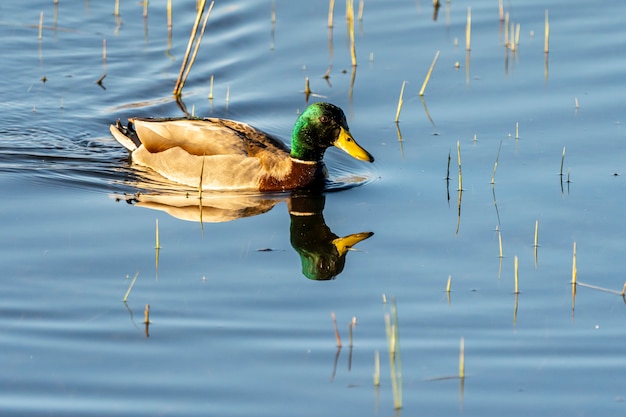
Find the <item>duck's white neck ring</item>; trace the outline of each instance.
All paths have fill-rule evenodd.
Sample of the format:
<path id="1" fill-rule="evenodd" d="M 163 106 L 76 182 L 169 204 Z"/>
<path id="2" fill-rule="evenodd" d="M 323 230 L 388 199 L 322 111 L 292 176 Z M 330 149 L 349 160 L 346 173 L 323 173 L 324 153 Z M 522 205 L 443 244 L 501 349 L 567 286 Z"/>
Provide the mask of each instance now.
<path id="1" fill-rule="evenodd" d="M 318 161 L 307 161 L 299 159 L 292 157 L 290 157 L 293 162 L 303 164 L 310 165 L 314 165 L 318 164 Z"/>

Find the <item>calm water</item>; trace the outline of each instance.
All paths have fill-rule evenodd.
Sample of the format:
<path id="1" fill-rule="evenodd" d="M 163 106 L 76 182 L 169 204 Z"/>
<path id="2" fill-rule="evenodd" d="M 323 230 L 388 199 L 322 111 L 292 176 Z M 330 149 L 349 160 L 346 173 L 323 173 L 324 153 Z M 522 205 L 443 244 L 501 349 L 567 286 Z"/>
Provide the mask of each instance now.
<path id="1" fill-rule="evenodd" d="M 520 28 L 519 52 L 507 54 L 496 2 L 453 1 L 441 7 L 435 21 L 430 1 L 367 1 L 356 29 L 357 69 L 351 68 L 344 2 L 338 2 L 330 40 L 327 2 L 247 1 L 217 2 L 182 98 L 190 113 L 242 120 L 286 138 L 299 111 L 305 107 L 304 80 L 309 76 L 315 100 L 329 100 L 345 109 L 354 137 L 377 158 L 371 167 L 332 151 L 327 158 L 335 191 L 323 195 L 205 195 L 201 224 L 198 200 L 131 167 L 125 151 L 108 134 L 108 123 L 130 116 L 182 116 L 171 96 L 195 13 L 195 0 L 174 3 L 172 36 L 168 36 L 165 1 L 151 1 L 147 21 L 139 2 L 121 2 L 121 22 L 114 17 L 114 2 L 61 2 L 56 10 L 52 1 L 4 2 L 0 7 L 1 60 L 0 185 L 4 199 L 0 213 L 2 279 L 0 283 L 0 415 L 150 415 L 355 415 L 623 416 L 626 407 L 625 302 L 618 294 L 580 286 L 571 300 L 572 252 L 576 241 L 578 280 L 620 293 L 624 283 L 623 266 L 626 136 L 622 126 L 626 33 L 622 22 L 626 7 L 619 2 L 603 8 L 586 1 L 505 2 L 505 9 Z M 384 316 L 397 301 L 402 362 L 403 410 L 394 411 Z M 374 232 L 326 271 L 312 270 L 309 255 L 327 256 L 329 238 Z M 316 211 L 302 240 L 302 221 L 289 215 L 288 204 Z M 437 50 L 441 52 L 423 100 L 416 95 Z M 472 46 L 469 58 L 464 48 L 467 7 L 472 7 Z M 546 60 L 543 41 L 545 10 L 550 10 L 550 53 Z M 465 342 L 466 379 L 448 378 L 458 375 L 460 338 Z M 398 132 L 394 119 L 402 81 L 407 81 Z M 381 354 L 381 386 L 374 387 L 372 378 L 376 350 Z M 330 313 L 335 312 L 345 347 L 337 350 Z M 463 193 L 458 197 L 457 141 L 462 153 Z M 514 295 L 514 256 L 519 259 L 520 295 Z M 44 11 L 43 38 L 38 40 L 39 12 Z M 214 100 L 208 100 L 210 75 L 214 75 Z M 348 322 L 357 317 L 349 349 Z M 121 302 L 135 275 L 137 279 L 126 303 Z M 150 326 L 143 324 L 146 303 L 150 305 Z M 161 249 L 154 250 L 157 219 Z M 490 184 L 499 147 L 495 186 Z M 533 248 L 536 220 L 540 247 Z M 498 232 L 502 236 L 503 258 L 499 257 Z M 452 293 L 444 292 L 451 275 Z M 450 182 L 445 181 L 450 154 Z M 330 80 L 322 78 L 331 64 Z M 559 175 L 564 146 L 563 176 Z"/>

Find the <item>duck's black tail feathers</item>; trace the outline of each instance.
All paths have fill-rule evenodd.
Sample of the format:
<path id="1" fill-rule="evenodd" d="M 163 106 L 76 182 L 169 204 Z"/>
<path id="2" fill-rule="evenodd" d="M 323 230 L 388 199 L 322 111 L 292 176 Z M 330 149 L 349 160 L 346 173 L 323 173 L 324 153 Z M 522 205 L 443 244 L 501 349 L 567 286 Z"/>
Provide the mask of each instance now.
<path id="1" fill-rule="evenodd" d="M 127 126 L 123 126 L 118 118 L 115 125 L 110 125 L 110 131 L 114 138 L 123 146 L 131 152 L 137 149 L 141 145 L 141 141 L 139 139 L 131 121 L 129 120 Z"/>

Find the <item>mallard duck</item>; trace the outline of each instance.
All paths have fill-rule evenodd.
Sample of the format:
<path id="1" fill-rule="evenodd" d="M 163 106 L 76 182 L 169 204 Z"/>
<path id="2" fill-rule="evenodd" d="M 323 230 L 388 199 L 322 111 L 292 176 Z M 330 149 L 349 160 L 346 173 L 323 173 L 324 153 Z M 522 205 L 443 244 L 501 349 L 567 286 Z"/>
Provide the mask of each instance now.
<path id="1" fill-rule="evenodd" d="M 314 103 L 307 107 L 296 121 L 292 132 L 290 149 L 281 141 L 273 136 L 242 122 L 215 118 L 130 118 L 127 126 L 123 126 L 119 121 L 109 129 L 117 141 L 130 151 L 133 163 L 150 168 L 171 181 L 208 190 L 243 190 L 280 191 L 307 188 L 319 183 L 326 175 L 323 157 L 327 147 L 335 146 L 359 160 L 374 162 L 373 156 L 356 143 L 350 132 L 343 111 L 338 107 L 329 103 Z"/>

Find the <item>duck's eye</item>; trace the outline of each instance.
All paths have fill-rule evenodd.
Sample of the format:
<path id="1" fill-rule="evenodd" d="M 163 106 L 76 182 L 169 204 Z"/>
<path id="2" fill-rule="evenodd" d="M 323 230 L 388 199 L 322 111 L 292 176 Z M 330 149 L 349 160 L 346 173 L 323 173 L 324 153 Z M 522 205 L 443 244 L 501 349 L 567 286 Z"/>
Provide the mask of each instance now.
<path id="1" fill-rule="evenodd" d="M 321 123 L 325 124 L 329 123 L 330 119 L 328 116 L 324 115 L 321 115 L 319 119 Z"/>

